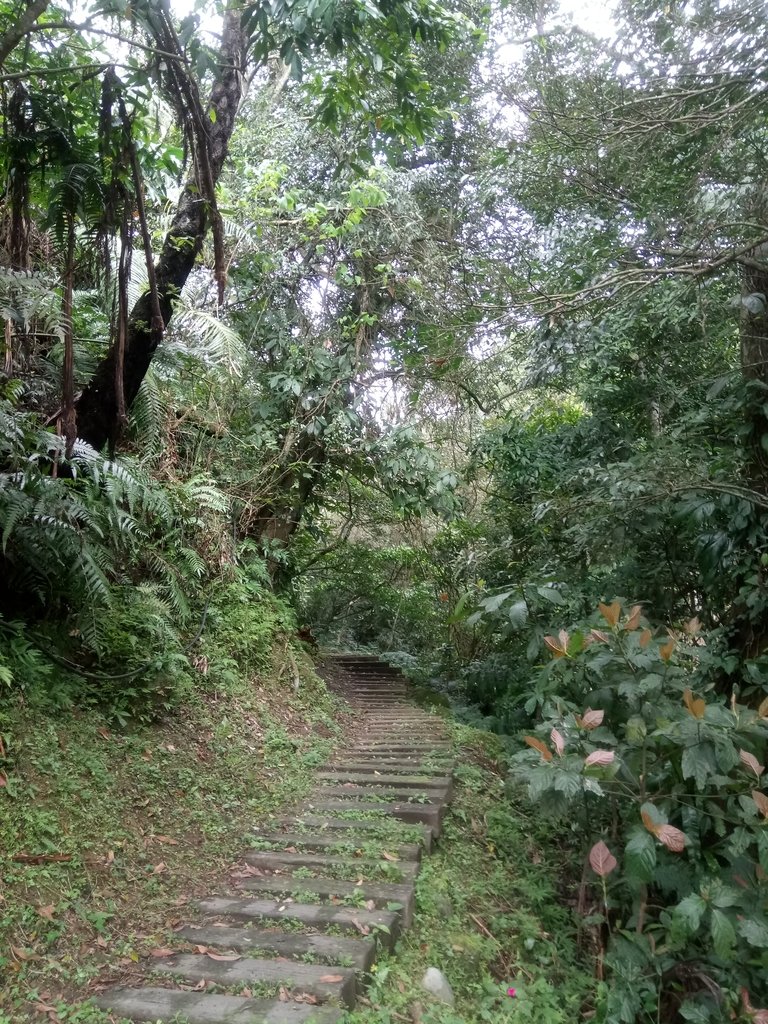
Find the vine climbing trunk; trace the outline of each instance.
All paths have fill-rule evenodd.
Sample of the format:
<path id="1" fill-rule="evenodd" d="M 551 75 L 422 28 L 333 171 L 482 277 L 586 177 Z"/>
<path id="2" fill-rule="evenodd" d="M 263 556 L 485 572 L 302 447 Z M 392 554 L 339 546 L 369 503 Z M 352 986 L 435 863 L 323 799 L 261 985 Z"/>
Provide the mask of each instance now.
<path id="1" fill-rule="evenodd" d="M 195 264 L 214 215 L 208 193 L 220 177 L 235 123 L 242 94 L 246 47 L 241 21 L 241 7 L 231 2 L 225 12 L 217 75 L 207 105 L 205 149 L 183 191 L 154 269 L 154 288 L 144 293 L 132 309 L 124 339 L 122 357 L 122 386 L 125 408 L 129 409 L 138 392 L 173 313 L 174 305 Z M 113 345 L 76 403 L 77 435 L 98 450 L 115 440 L 119 431 L 121 407 L 116 373 L 120 355 Z"/>

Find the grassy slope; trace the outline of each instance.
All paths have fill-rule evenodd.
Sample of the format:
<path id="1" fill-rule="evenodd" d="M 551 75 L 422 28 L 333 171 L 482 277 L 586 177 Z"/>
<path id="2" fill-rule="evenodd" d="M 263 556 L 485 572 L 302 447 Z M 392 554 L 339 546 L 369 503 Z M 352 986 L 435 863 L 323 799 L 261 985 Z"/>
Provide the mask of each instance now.
<path id="1" fill-rule="evenodd" d="M 173 925 L 188 914 L 188 901 L 227 885 L 227 870 L 252 841 L 261 819 L 309 789 L 314 771 L 340 732 L 343 715 L 320 681 L 307 671 L 297 694 L 287 682 L 230 685 L 224 692 L 198 687 L 168 721 L 119 735 L 94 711 L 51 718 L 27 709 L 15 712 L 16 769 L 0 802 L 0 1024 L 47 1020 L 51 1024 L 97 1024 L 107 1016 L 75 1004 L 97 987 L 116 980 L 130 983 L 142 976 L 141 961 L 173 941 Z M 460 1024 L 471 1021 L 558 1023 L 579 1019 L 590 977 L 578 962 L 572 924 L 556 890 L 558 851 L 527 812 L 505 798 L 502 772 L 495 766 L 493 737 L 456 725 L 454 738 L 461 753 L 456 799 L 437 853 L 426 860 L 418 882 L 418 916 L 414 927 L 399 944 L 395 955 L 377 964 L 367 999 L 351 1020 L 354 1024 Z M 438 966 L 448 975 L 458 999 L 453 1011 L 432 1001 L 418 986 L 427 966 Z M 70 860 L 29 865 L 13 860 L 16 854 L 65 854 Z"/>
<path id="2" fill-rule="evenodd" d="M 226 689 L 214 689 L 204 676 L 165 722 L 119 733 L 96 711 L 51 715 L 22 706 L 4 716 L 3 729 L 13 737 L 14 764 L 5 790 L 0 790 L 0 1024 L 45 1020 L 84 1024 L 108 1019 L 103 1014 L 71 1005 L 99 985 L 138 976 L 137 962 L 153 950 L 166 944 L 189 899 L 215 890 L 265 814 L 301 796 L 311 783 L 313 768 L 324 760 L 344 715 L 312 670 L 305 670 L 297 693 L 291 680 L 267 681 L 280 673 L 265 672 L 250 685 L 243 676 L 230 678 Z M 14 857 L 37 855 L 68 857 L 36 864 L 21 863 Z"/>

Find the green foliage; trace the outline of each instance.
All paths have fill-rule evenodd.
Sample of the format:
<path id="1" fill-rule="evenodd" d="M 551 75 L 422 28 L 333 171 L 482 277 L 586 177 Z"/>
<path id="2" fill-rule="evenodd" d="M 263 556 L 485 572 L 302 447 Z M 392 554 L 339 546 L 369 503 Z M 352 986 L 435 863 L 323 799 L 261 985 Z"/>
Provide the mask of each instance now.
<path id="1" fill-rule="evenodd" d="M 724 1006 L 736 1010 L 739 991 L 746 988 L 756 1005 L 767 1001 L 768 931 L 764 910 L 768 848 L 765 841 L 768 801 L 763 779 L 768 741 L 768 701 L 755 710 L 734 701 L 726 707 L 701 670 L 708 651 L 695 622 L 686 638 L 654 638 L 637 607 L 624 614 L 616 601 L 574 629 L 544 638 L 555 658 L 534 676 L 526 709 L 539 720 L 533 735 L 524 737 L 530 749 L 515 755 L 513 776 L 527 784 L 528 797 L 546 820 L 567 820 L 587 853 L 591 870 L 582 905 L 598 905 L 584 923 L 605 935 L 605 961 L 612 978 L 599 1003 L 598 1020 L 627 1023 L 655 1016 L 655 1006 L 697 1006 L 700 1020 L 720 1020 Z"/>

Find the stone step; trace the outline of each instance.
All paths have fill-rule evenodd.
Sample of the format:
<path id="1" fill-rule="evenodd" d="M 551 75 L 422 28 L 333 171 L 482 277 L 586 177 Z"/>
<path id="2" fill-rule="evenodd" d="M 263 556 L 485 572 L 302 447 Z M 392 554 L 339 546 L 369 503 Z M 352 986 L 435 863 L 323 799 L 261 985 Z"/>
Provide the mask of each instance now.
<path id="1" fill-rule="evenodd" d="M 338 967 L 330 968 L 326 965 L 307 964 L 275 959 L 261 959 L 245 957 L 229 961 L 214 960 L 205 954 L 186 954 L 182 953 L 159 960 L 152 968 L 152 973 L 168 973 L 190 982 L 204 981 L 225 987 L 264 983 L 284 987 L 294 992 L 311 994 L 324 1003 L 332 999 L 351 1009 L 356 1003 L 356 973 L 353 969 Z"/>
<path id="2" fill-rule="evenodd" d="M 389 904 L 399 904 L 402 908 L 402 927 L 410 927 L 413 917 L 414 889 L 412 884 L 401 884 L 386 882 L 361 882 L 321 878 L 297 879 L 280 876 L 273 876 L 265 879 L 251 878 L 240 881 L 238 888 L 251 892 L 257 892 L 300 895 L 306 893 L 328 898 L 358 896 L 364 901 L 371 901 L 380 909 L 392 909 Z"/>
<path id="3" fill-rule="evenodd" d="M 374 959 L 376 946 L 375 940 L 368 938 L 350 938 L 320 933 L 303 933 L 269 929 L 221 927 L 205 925 L 187 925 L 175 932 L 176 936 L 198 945 L 226 950 L 235 950 L 259 954 L 269 953 L 290 959 L 310 956 L 319 961 L 330 964 L 350 962 L 359 972 L 368 971 Z"/>
<path id="4" fill-rule="evenodd" d="M 316 778 L 332 782 L 356 784 L 362 786 L 378 785 L 387 787 L 430 790 L 435 789 L 444 791 L 450 796 L 452 788 L 452 781 L 450 777 L 442 776 L 428 776 L 403 774 L 399 775 L 395 773 L 389 774 L 380 773 L 372 774 L 364 772 L 351 772 L 340 770 L 326 769 L 317 773 Z"/>
<path id="5" fill-rule="evenodd" d="M 355 843 L 352 839 L 325 835 L 311 835 L 295 832 L 269 833 L 258 832 L 257 839 L 272 843 L 284 850 L 287 847 L 335 851 L 337 856 L 351 856 L 352 862 L 356 862 L 356 858 L 350 852 L 349 848 L 357 849 L 361 844 Z M 419 861 L 421 857 L 421 847 L 417 844 L 392 845 L 382 841 L 378 845 L 388 853 L 394 855 L 401 861 Z M 368 845 L 373 841 L 368 840 Z M 342 847 L 346 849 L 336 849 Z"/>
<path id="6" fill-rule="evenodd" d="M 342 1019 L 345 1011 L 332 1007 L 320 1007 L 307 1004 L 184 991 L 148 987 L 144 988 L 116 988 L 94 1000 L 97 1006 L 121 1017 L 148 1024 L 168 1024 L 181 1019 L 187 1024 L 302 1024 L 335 1024 Z"/>
<path id="7" fill-rule="evenodd" d="M 381 834 L 381 822 L 370 819 L 362 819 L 340 818 L 307 812 L 298 818 L 289 818 L 283 819 L 286 824 L 291 825 L 297 824 L 310 826 L 314 829 L 321 828 L 331 833 L 347 836 L 352 836 L 356 833 L 362 833 L 365 841 L 375 841 Z M 421 832 L 421 839 L 424 850 L 428 853 L 432 850 L 433 833 L 430 827 L 417 822 L 412 822 L 408 824 L 412 828 L 419 828 Z M 390 824 L 385 816 L 384 821 Z"/>
<path id="8" fill-rule="evenodd" d="M 384 946 L 391 947 L 397 937 L 399 920 L 395 912 L 383 910 L 371 911 L 317 904 L 301 904 L 276 900 L 253 900 L 224 897 L 217 897 L 200 901 L 198 905 L 202 912 L 209 915 L 251 921 L 291 921 L 318 928 L 336 926 L 344 930 L 366 934 L 375 933 Z"/>
<path id="9" fill-rule="evenodd" d="M 357 812 L 366 814 L 376 812 L 383 816 L 390 816 L 411 823 L 418 822 L 426 824 L 432 829 L 435 838 L 439 837 L 443 812 L 443 804 L 437 804 L 379 803 L 350 800 L 340 800 L 332 799 L 313 802 L 310 806 L 313 811 L 331 814 Z"/>
<path id="10" fill-rule="evenodd" d="M 402 775 L 406 777 L 418 773 L 418 777 L 427 777 L 441 780 L 445 778 L 450 778 L 449 772 L 453 764 L 447 763 L 443 766 L 432 767 L 424 766 L 421 762 L 396 759 L 371 758 L 357 761 L 339 761 L 324 765 L 324 772 L 363 773 L 372 775 L 389 776 Z"/>
<path id="11" fill-rule="evenodd" d="M 347 799 L 364 797 L 370 799 L 378 797 L 385 801 L 395 801 L 424 804 L 432 804 L 445 801 L 449 795 L 447 787 L 427 789 L 422 791 L 406 787 L 391 787 L 383 785 L 375 778 L 367 784 L 358 786 L 353 784 L 316 786 L 310 795 L 308 800 L 335 798 Z"/>
<path id="12" fill-rule="evenodd" d="M 245 854 L 245 861 L 254 866 L 269 870 L 292 871 L 302 867 L 333 868 L 353 868 L 358 878 L 366 869 L 371 870 L 391 863 L 397 866 L 405 877 L 416 877 L 419 867 L 418 861 L 390 862 L 385 858 L 378 859 L 370 858 L 348 858 L 337 856 L 311 853 L 251 850 Z"/>

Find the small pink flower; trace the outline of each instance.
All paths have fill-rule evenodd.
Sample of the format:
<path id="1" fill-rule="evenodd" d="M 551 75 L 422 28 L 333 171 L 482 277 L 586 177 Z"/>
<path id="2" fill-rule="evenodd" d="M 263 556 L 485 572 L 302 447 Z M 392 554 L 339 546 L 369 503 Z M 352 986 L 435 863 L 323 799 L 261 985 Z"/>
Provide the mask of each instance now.
<path id="1" fill-rule="evenodd" d="M 507 995 L 512 998 L 516 998 L 517 992 L 516 993 L 516 988 L 510 986 L 507 990 Z"/>

